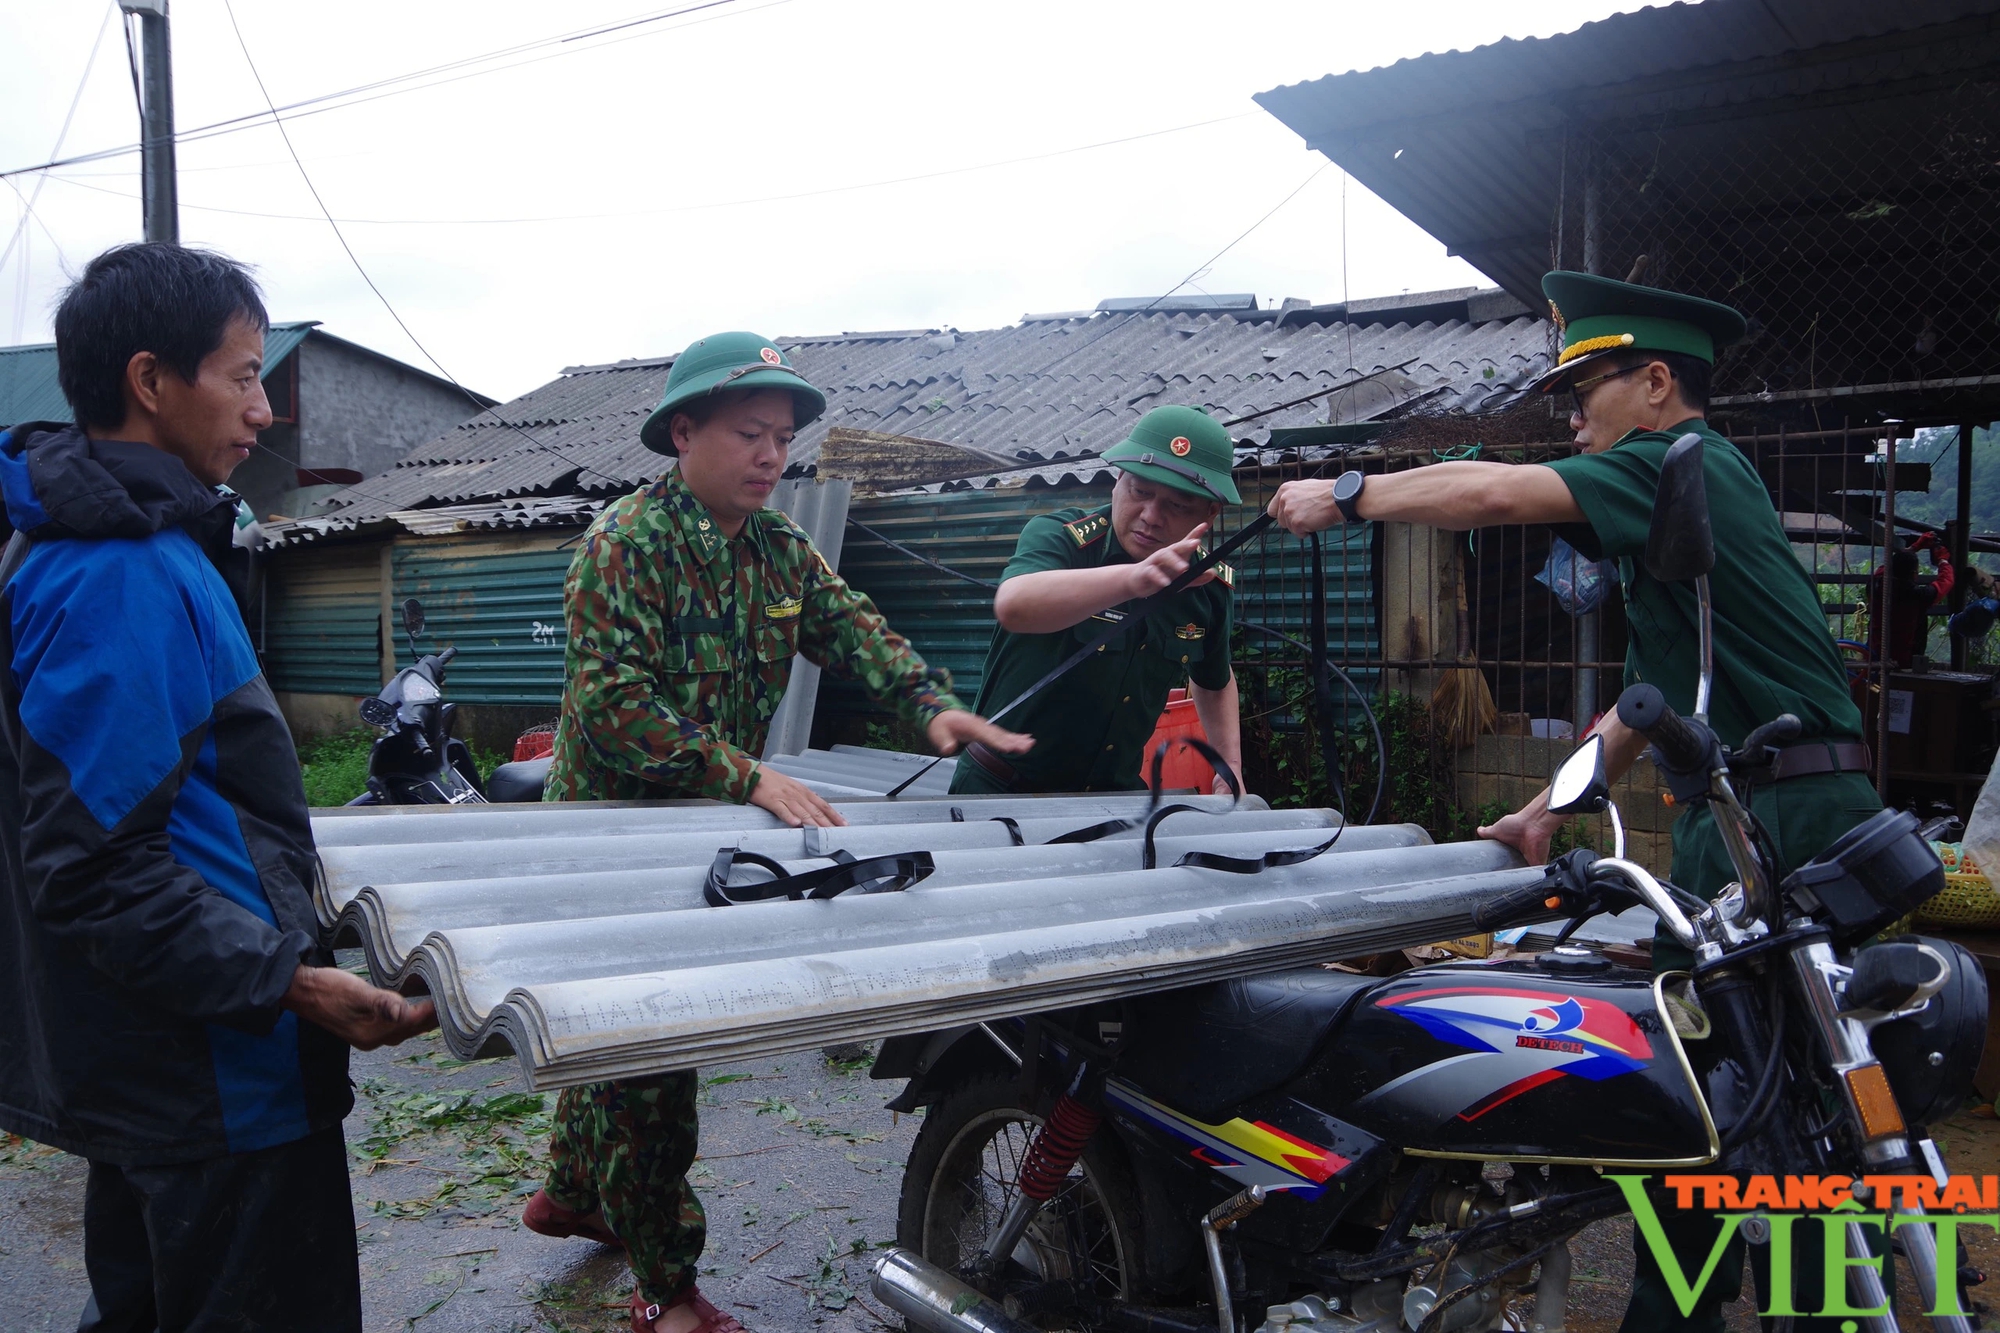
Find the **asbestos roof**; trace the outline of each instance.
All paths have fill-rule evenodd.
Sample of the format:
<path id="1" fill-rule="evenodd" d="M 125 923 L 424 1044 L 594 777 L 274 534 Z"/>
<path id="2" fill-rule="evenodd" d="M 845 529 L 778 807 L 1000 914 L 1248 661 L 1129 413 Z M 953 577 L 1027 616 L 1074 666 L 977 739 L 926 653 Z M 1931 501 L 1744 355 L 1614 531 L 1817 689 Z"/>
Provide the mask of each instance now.
<path id="1" fill-rule="evenodd" d="M 1705 0 L 1622 13 L 1549 38 L 1509 39 L 1474 49 L 1425 55 L 1374 69 L 1330 76 L 1261 92 L 1254 100 L 1398 210 L 1525 302 L 1540 305 L 1539 278 L 1549 266 L 1555 206 L 1564 176 L 1564 128 L 1618 120 L 1643 125 L 1713 122 L 1726 138 L 1730 122 L 1752 104 L 1788 101 L 1804 109 L 1813 135 L 1838 137 L 1848 131 L 1839 107 L 1856 99 L 1855 89 L 1907 89 L 1917 95 L 1994 62 L 1997 0 Z M 1771 149 L 1784 154 L 1808 152 L 1796 128 Z M 1566 165 L 1575 191 L 1581 167 L 1573 160 Z"/>
<path id="2" fill-rule="evenodd" d="M 1473 907 L 1542 877 L 1505 846 L 1482 840 L 1436 846 L 1411 824 L 1348 828 L 1327 853 L 1299 864 L 1242 874 L 1175 864 L 1190 851 L 1256 858 L 1272 850 L 1321 847 L 1339 821 L 1331 810 L 1285 810 L 1198 796 L 1160 826 L 1155 869 L 1143 866 L 1144 794 L 838 801 L 848 827 L 790 830 L 758 808 L 707 802 L 364 808 L 315 812 L 320 864 L 314 905 L 338 943 L 362 945 L 377 983 L 431 992 L 446 1042 L 459 1057 L 516 1053 L 532 1087 L 564 1086 L 938 1028 L 1456 938 L 1471 930 Z M 851 891 L 829 899 L 708 907 L 702 890 L 720 845 L 774 859 L 788 873 L 833 868 L 837 855 L 925 857 L 931 869 L 902 891 Z M 1051 840 L 1113 818 L 1129 825 L 1097 841 L 1063 844 Z M 740 862 L 726 879 L 739 892 L 768 873 Z"/>
<path id="3" fill-rule="evenodd" d="M 1117 441 L 1144 412 L 1166 403 L 1203 405 L 1224 419 L 1250 414 L 1369 375 L 1365 384 L 1248 422 L 1233 433 L 1246 446 L 1262 445 L 1274 428 L 1374 419 L 1421 401 L 1424 411 L 1480 412 L 1500 405 L 1523 389 L 1548 362 L 1548 326 L 1492 291 L 1414 294 L 1347 324 L 1345 307 L 1297 307 L 1245 317 L 1201 312 L 1130 312 L 1032 318 L 1005 328 L 967 333 L 949 329 L 778 338 L 802 373 L 827 393 L 829 410 L 794 441 L 787 476 L 811 474 L 828 429 L 843 426 L 973 446 L 1039 466 L 1088 458 Z M 355 526 L 405 511 L 568 493 L 614 495 L 656 478 L 667 464 L 638 442 L 638 427 L 660 398 L 671 357 L 567 368 L 559 378 L 419 446 L 388 471 L 327 499 L 326 516 Z M 1497 313 L 1480 323 L 1463 317 L 1476 311 Z M 1398 318 L 1407 307 L 1432 318 Z"/>

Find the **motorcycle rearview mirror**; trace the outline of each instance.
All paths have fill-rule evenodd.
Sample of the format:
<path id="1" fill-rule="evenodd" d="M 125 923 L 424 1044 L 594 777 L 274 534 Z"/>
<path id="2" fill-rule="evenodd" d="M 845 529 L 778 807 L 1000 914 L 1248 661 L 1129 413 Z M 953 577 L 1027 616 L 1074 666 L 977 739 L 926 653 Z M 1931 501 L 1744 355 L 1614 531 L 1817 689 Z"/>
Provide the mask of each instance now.
<path id="1" fill-rule="evenodd" d="M 1645 567 L 1653 577 L 1664 582 L 1690 582 L 1710 572 L 1716 560 L 1703 468 L 1704 443 L 1700 435 L 1689 431 L 1668 448 L 1662 463 L 1644 558 Z"/>
<path id="2" fill-rule="evenodd" d="M 402 604 L 402 621 L 407 634 L 414 638 L 424 634 L 427 622 L 424 608 L 420 600 L 411 597 Z"/>
<path id="3" fill-rule="evenodd" d="M 1602 736 L 1593 734 L 1574 750 L 1558 767 L 1551 781 L 1548 808 L 1556 814 L 1597 813 L 1608 803 L 1609 786 L 1604 764 Z"/>

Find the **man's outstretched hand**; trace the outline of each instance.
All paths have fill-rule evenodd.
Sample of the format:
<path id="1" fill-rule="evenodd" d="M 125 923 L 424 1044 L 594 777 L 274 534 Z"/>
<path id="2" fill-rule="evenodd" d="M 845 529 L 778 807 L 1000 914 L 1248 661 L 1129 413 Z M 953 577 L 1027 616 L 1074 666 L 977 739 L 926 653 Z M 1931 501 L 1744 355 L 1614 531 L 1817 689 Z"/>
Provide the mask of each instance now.
<path id="1" fill-rule="evenodd" d="M 361 1051 L 400 1043 L 438 1025 L 432 1000 L 410 1000 L 394 991 L 380 988 L 341 968 L 300 965 L 280 1005 Z"/>
<path id="2" fill-rule="evenodd" d="M 927 737 L 939 754 L 948 756 L 957 753 L 964 745 L 977 742 L 996 752 L 1006 754 L 1024 754 L 1034 746 L 1035 740 L 1032 735 L 1008 731 L 971 712 L 960 709 L 951 709 L 936 715 L 927 727 Z"/>
<path id="3" fill-rule="evenodd" d="M 1563 824 L 1564 816 L 1550 814 L 1546 808 L 1546 794 L 1536 798 L 1527 806 L 1477 830 L 1478 837 L 1500 842 L 1516 849 L 1529 865 L 1546 863 L 1554 834 Z"/>
<path id="4" fill-rule="evenodd" d="M 749 802 L 770 812 L 790 826 L 840 827 L 848 823 L 827 800 L 796 779 L 765 765 L 759 767 L 758 780 L 749 797 Z"/>

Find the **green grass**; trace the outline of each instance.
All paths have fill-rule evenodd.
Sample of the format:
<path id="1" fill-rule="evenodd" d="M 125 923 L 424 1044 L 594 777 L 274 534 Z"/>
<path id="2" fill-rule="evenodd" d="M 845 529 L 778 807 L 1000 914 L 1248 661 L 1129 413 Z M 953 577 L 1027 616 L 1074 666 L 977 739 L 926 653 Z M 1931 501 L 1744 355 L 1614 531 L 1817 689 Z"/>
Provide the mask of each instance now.
<path id="1" fill-rule="evenodd" d="M 342 733 L 310 739 L 298 748 L 308 805 L 316 807 L 342 805 L 364 792 L 370 748 L 378 733 L 371 729 L 357 728 Z"/>
<path id="2" fill-rule="evenodd" d="M 308 805 L 314 807 L 343 805 L 366 791 L 369 751 L 379 733 L 370 728 L 356 728 L 341 733 L 309 739 L 298 747 Z M 508 757 L 497 752 L 473 747 L 473 759 L 483 781 Z"/>

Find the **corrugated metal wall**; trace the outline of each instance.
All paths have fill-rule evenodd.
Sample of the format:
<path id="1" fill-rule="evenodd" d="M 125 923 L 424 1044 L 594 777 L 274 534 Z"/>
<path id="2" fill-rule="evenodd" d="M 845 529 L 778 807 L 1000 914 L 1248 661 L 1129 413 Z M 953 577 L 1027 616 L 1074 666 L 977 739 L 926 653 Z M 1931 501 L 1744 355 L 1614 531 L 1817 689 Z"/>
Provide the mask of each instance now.
<path id="1" fill-rule="evenodd" d="M 939 562 L 979 578 L 997 580 L 1028 518 L 1068 507 L 1093 508 L 1109 502 L 1109 486 L 989 490 L 856 499 L 852 518 Z M 850 529 L 841 571 L 851 584 L 873 598 L 893 628 L 910 639 L 930 664 L 950 670 L 961 697 L 970 703 L 980 687 L 984 658 L 994 627 L 989 590 L 947 577 L 880 544 L 865 534 Z M 1330 646 L 1335 660 L 1372 660 L 1380 653 L 1371 562 L 1373 525 L 1353 525 L 1324 535 Z M 1311 564 L 1306 543 L 1281 533 L 1252 544 L 1236 564 L 1237 618 L 1260 622 L 1304 640 Z M 1245 504 L 1222 520 L 1224 537 L 1255 517 L 1266 497 L 1254 483 L 1241 486 Z M 832 708 L 880 713 L 853 684 L 828 682 Z M 1353 673 L 1363 689 L 1373 689 L 1375 672 Z M 1270 644 L 1259 635 L 1250 644 Z M 1280 655 L 1297 656 L 1281 646 Z"/>
<path id="2" fill-rule="evenodd" d="M 448 669 L 448 698 L 473 704 L 546 705 L 553 715 L 561 698 L 564 662 L 563 580 L 574 551 L 555 548 L 569 533 L 537 534 L 502 537 L 416 539 L 397 543 L 392 556 L 395 605 L 412 596 L 424 602 L 429 632 L 419 645 L 429 652 L 453 644 L 460 652 Z M 397 666 L 412 664 L 407 637 L 398 634 Z"/>
<path id="3" fill-rule="evenodd" d="M 267 582 L 262 630 L 267 679 L 276 691 L 361 695 L 373 694 L 382 684 L 380 641 L 380 545 L 314 546 L 274 551 L 266 568 Z"/>

